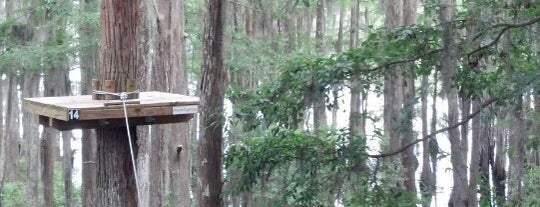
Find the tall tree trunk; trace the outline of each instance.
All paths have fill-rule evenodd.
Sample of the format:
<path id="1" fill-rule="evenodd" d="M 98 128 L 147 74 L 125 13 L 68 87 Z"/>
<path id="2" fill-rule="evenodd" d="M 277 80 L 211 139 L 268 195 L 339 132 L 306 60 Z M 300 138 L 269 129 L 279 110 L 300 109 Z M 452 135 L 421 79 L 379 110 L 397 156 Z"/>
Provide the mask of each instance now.
<path id="1" fill-rule="evenodd" d="M 6 85 L 4 80 L 2 79 L 3 73 L 0 73 L 0 191 L 3 191 L 4 182 L 4 178 L 5 158 L 5 135 L 6 133 L 4 129 L 4 123 L 3 123 L 5 118 L 4 114 L 5 106 L 4 101 L 5 85 Z"/>
<path id="2" fill-rule="evenodd" d="M 455 0 L 443 0 L 443 6 L 440 11 L 440 17 L 443 27 L 443 48 L 441 54 L 441 62 L 440 69 L 443 81 L 443 90 L 447 98 L 448 110 L 448 125 L 452 126 L 458 123 L 459 119 L 458 99 L 458 94 L 457 89 L 453 88 L 451 80 L 453 80 L 456 73 L 456 70 L 458 50 L 456 40 L 456 30 L 454 26 L 453 21 L 456 10 Z M 448 137 L 451 147 L 451 160 L 453 171 L 453 186 L 448 206 L 457 207 L 467 206 L 467 200 L 468 192 L 462 189 L 467 189 L 468 185 L 467 172 L 467 166 L 466 164 L 467 158 L 463 156 L 462 142 L 458 128 L 455 128 L 448 131 Z"/>
<path id="3" fill-rule="evenodd" d="M 38 206 L 40 199 L 39 185 L 40 181 L 40 164 L 39 147 L 40 143 L 39 128 L 39 124 L 36 116 L 30 113 L 23 113 L 23 142 L 25 147 L 24 154 L 27 165 L 26 175 L 25 190 L 27 197 L 26 204 L 29 206 Z M 24 72 L 24 79 L 22 89 L 22 98 L 36 97 L 41 96 L 39 89 L 41 78 L 39 73 L 35 72 Z M 37 35 L 40 31 L 35 27 L 43 25 L 42 19 L 37 12 L 33 11 L 28 14 L 28 20 L 27 33 L 32 35 L 27 38 L 38 44 L 42 44 Z M 39 5 L 39 0 L 32 0 L 30 6 L 35 7 Z"/>
<path id="4" fill-rule="evenodd" d="M 162 131 L 155 130 L 164 128 L 164 126 L 139 126 L 137 131 L 138 137 L 137 169 L 138 175 L 140 195 L 139 200 L 139 206 L 161 206 L 164 197 L 166 197 L 166 192 L 162 190 L 165 173 L 161 173 L 167 168 L 162 168 L 163 160 L 162 156 L 163 146 L 163 139 L 167 139 L 163 135 Z M 143 10 L 139 13 L 140 23 L 137 32 L 138 48 L 138 58 L 140 62 L 139 68 L 141 82 L 144 83 L 139 87 L 143 91 L 149 91 L 154 90 L 156 83 L 163 80 L 154 80 L 153 74 L 157 71 L 155 65 L 157 54 L 151 51 L 156 51 L 157 43 L 154 37 L 157 36 L 157 14 L 159 7 L 156 1 L 141 1 Z M 152 139 L 152 137 L 161 137 L 158 139 Z"/>
<path id="5" fill-rule="evenodd" d="M 316 79 L 314 84 L 313 99 L 313 117 L 314 129 L 319 129 L 327 126 L 326 105 L 326 95 L 323 88 Z M 316 47 L 317 53 L 323 55 L 325 46 L 324 40 L 325 24 L 325 13 L 324 11 L 326 6 L 325 3 L 326 0 L 318 0 L 317 2 L 316 29 L 315 33 L 316 43 Z"/>
<path id="6" fill-rule="evenodd" d="M 58 143 L 57 141 L 60 137 L 61 133 L 57 130 L 49 127 L 45 127 L 43 132 L 42 145 L 42 161 L 43 171 L 42 176 L 44 188 L 44 197 L 46 206 L 53 206 L 54 185 L 53 181 L 54 169 L 54 164 L 56 159 L 56 155 Z M 63 96 L 67 95 L 70 88 L 70 84 L 68 75 L 69 69 L 65 58 L 62 58 L 62 61 L 60 61 L 47 71 L 47 76 L 44 83 L 45 92 L 44 96 Z M 57 42 L 57 38 L 64 36 L 56 32 L 65 32 L 63 31 L 50 31 L 49 29 L 51 39 L 48 41 Z M 64 153 L 71 155 L 71 148 L 69 145 L 69 151 Z M 71 184 L 71 180 L 67 180 L 63 184 Z M 68 169 L 69 179 L 71 179 L 71 170 Z M 70 140 L 67 140 L 68 144 L 70 145 Z M 64 166 L 68 168 L 70 166 Z"/>
<path id="7" fill-rule="evenodd" d="M 153 206 L 162 206 L 168 203 L 173 206 L 191 206 L 190 191 L 190 177 L 185 175 L 190 175 L 190 154 L 189 145 L 190 136 L 187 122 L 173 125 L 152 126 L 150 134 L 144 134 L 140 138 L 141 148 L 139 154 L 139 168 L 141 172 L 139 177 L 148 179 L 142 182 L 142 190 L 148 194 L 143 193 L 141 201 L 144 205 Z M 144 42 L 149 49 L 144 51 L 147 58 L 145 64 L 140 66 L 151 72 L 145 75 L 151 80 L 145 85 L 147 89 L 183 94 L 187 94 L 187 74 L 185 69 L 184 42 L 184 6 L 182 1 L 169 1 L 159 0 L 158 2 L 145 2 L 145 25 L 146 35 L 151 37 L 153 41 Z M 150 139 L 150 137 L 163 137 L 160 139 Z"/>
<path id="8" fill-rule="evenodd" d="M 403 104 L 403 87 L 402 66 L 399 65 L 386 68 L 387 72 L 384 76 L 384 96 L 383 117 L 384 121 L 383 125 L 385 133 L 389 138 L 389 143 L 388 150 L 392 152 L 397 151 L 401 146 L 400 131 L 398 131 L 400 124 L 400 119 L 401 107 Z M 385 20 L 384 24 L 387 29 L 390 29 L 401 26 L 403 21 L 403 0 L 397 0 L 392 2 L 386 2 L 385 9 Z M 389 165 L 390 169 L 401 172 L 401 165 L 398 156 L 393 156 L 385 160 L 385 165 Z M 396 179 L 394 183 L 390 184 L 399 188 L 404 187 L 402 182 Z"/>
<path id="9" fill-rule="evenodd" d="M 95 131 L 86 129 L 87 130 L 82 130 L 82 135 L 81 139 L 82 145 L 82 206 L 87 207 L 91 207 L 96 206 L 96 199 L 97 193 L 96 189 L 97 175 L 97 157 L 96 138 Z M 97 36 L 97 31 L 98 27 L 90 22 L 83 22 L 81 25 L 79 34 L 80 36 L 79 40 L 81 47 L 79 50 L 79 54 L 81 71 L 81 94 L 88 95 L 92 93 L 91 85 L 91 81 L 94 77 L 98 58 L 97 57 L 98 52 L 97 41 L 95 45 L 93 41 Z M 82 13 L 86 13 L 97 12 L 98 4 L 98 0 L 80 0 L 81 10 Z"/>
<path id="10" fill-rule="evenodd" d="M 208 0 L 207 3 L 205 23 L 203 37 L 203 53 L 202 70 L 201 93 L 200 136 L 198 145 L 199 165 L 199 185 L 197 195 L 198 201 L 198 205 L 202 207 L 222 207 L 222 158 L 223 126 L 224 123 L 223 116 L 224 92 L 225 88 L 226 73 L 224 65 L 223 43 L 226 3 L 220 0 Z"/>
<path id="11" fill-rule="evenodd" d="M 437 172 L 436 174 L 438 164 L 438 160 L 439 148 L 437 140 L 437 134 L 431 139 L 429 141 L 429 152 L 432 165 L 432 182 L 433 182 L 431 187 L 434 191 L 433 192 L 433 197 L 436 203 L 437 199 L 436 195 L 437 195 L 435 191 L 437 182 Z M 432 97 L 432 113 L 430 127 L 430 132 L 433 133 L 437 130 L 437 122 L 438 124 L 437 115 L 437 108 L 438 86 L 439 74 L 436 70 L 433 75 L 434 79 Z"/>
<path id="12" fill-rule="evenodd" d="M 420 183 L 420 188 L 422 197 L 425 201 L 423 204 L 424 207 L 432 206 L 431 205 L 432 198 L 435 193 L 435 188 L 433 172 L 431 164 L 430 155 L 431 155 L 430 140 L 425 140 L 427 141 L 422 142 L 422 169 Z M 428 124 L 428 92 L 429 88 L 428 75 L 423 75 L 421 83 L 421 89 L 420 93 L 421 97 L 421 109 L 422 131 L 422 137 L 427 137 L 429 131 Z"/>
<path id="13" fill-rule="evenodd" d="M 23 135 L 25 140 L 24 145 L 26 149 L 25 157 L 27 165 L 25 190 L 28 198 L 26 204 L 29 206 L 38 206 L 39 196 L 39 172 L 40 166 L 39 148 L 39 124 L 35 115 L 26 112 L 23 117 L 23 122 L 24 128 Z M 39 88 L 40 76 L 36 73 L 27 73 L 24 74 L 24 85 L 22 89 L 22 97 L 28 98 L 29 97 L 35 97 L 39 96 Z"/>
<path id="14" fill-rule="evenodd" d="M 481 142 L 480 138 L 481 134 L 481 128 L 480 117 L 477 116 L 473 118 L 471 126 L 471 141 L 472 143 L 471 148 L 470 163 L 469 174 L 468 199 L 468 206 L 478 206 L 478 200 L 476 199 L 478 190 L 478 181 L 480 169 L 481 160 L 480 156 L 481 152 Z M 480 110 L 480 105 L 479 101 L 473 101 L 473 111 Z M 467 129 L 462 127 L 462 130 L 469 130 Z"/>
<path id="15" fill-rule="evenodd" d="M 6 133 L 4 134 L 6 143 L 5 149 L 6 153 L 5 156 L 5 160 L 4 177 L 5 181 L 14 181 L 18 180 L 20 172 L 19 165 L 19 158 L 20 160 L 19 151 L 20 146 L 19 129 L 19 103 L 18 92 L 17 75 L 10 75 L 8 78 L 8 87 L 6 105 Z"/>
<path id="16" fill-rule="evenodd" d="M 107 0 L 102 2 L 101 7 L 101 22 L 100 27 L 101 35 L 99 53 L 99 57 L 98 78 L 102 84 L 107 80 L 112 80 L 116 81 L 115 92 L 127 91 L 126 80 L 136 80 L 138 67 L 137 52 L 137 31 L 140 11 L 139 0 Z M 138 206 L 138 189 L 137 189 L 130 149 L 130 144 L 133 146 L 133 154 L 137 154 L 137 140 L 136 127 L 132 126 L 128 129 L 124 127 L 105 129 L 96 129 L 97 145 L 97 206 Z M 128 141 L 127 130 L 130 131 L 132 144 Z"/>
<path id="17" fill-rule="evenodd" d="M 20 154 L 19 151 L 20 144 L 19 129 L 19 115 L 18 81 L 17 83 L 19 69 L 15 67 L 13 68 L 9 68 L 10 72 L 7 74 L 7 83 L 6 100 L 5 122 L 4 147 L 4 168 L 2 172 L 3 176 L 2 180 L 0 182 L 18 180 L 20 172 L 19 165 Z M 8 25 L 7 31 L 8 33 L 8 40 L 21 43 L 25 43 L 27 40 L 25 32 L 21 32 L 20 26 L 16 25 Z M 22 2 L 18 1 L 8 0 L 5 2 L 6 16 L 7 19 L 17 17 L 17 11 L 22 8 Z"/>
<path id="18" fill-rule="evenodd" d="M 405 64 L 402 74 L 403 106 L 400 113 L 401 118 L 400 119 L 403 125 L 404 132 L 399 134 L 401 134 L 401 145 L 404 147 L 415 140 L 415 137 L 413 127 L 413 123 L 415 103 L 415 89 L 414 85 L 415 75 L 413 64 Z M 405 173 L 405 178 L 404 183 L 406 188 L 412 195 L 416 195 L 416 170 L 418 167 L 418 161 L 414 152 L 414 147 L 408 147 L 401 155 L 402 163 Z M 417 0 L 403 0 L 403 25 L 408 26 L 416 24 L 417 6 Z"/>
<path id="19" fill-rule="evenodd" d="M 515 106 L 512 106 L 510 112 L 510 119 L 511 127 L 509 130 L 509 143 L 508 147 L 509 153 L 509 159 L 513 161 L 509 163 L 508 176 L 509 177 L 508 184 L 508 204 L 512 206 L 521 206 L 522 204 L 523 197 L 525 193 L 523 189 L 523 182 L 525 162 L 525 142 L 526 131 L 524 118 L 523 103 L 522 97 L 519 97 Z"/>
<path id="20" fill-rule="evenodd" d="M 503 206 L 505 200 L 506 186 L 506 159 L 507 145 L 506 141 L 507 135 L 505 128 L 496 128 L 493 136 L 495 136 L 495 145 L 494 149 L 495 151 L 492 160 L 490 160 L 492 176 L 492 180 L 494 188 L 494 201 L 497 206 Z M 507 114 L 506 110 L 500 110 L 497 122 L 504 122 L 507 118 L 506 119 Z"/>

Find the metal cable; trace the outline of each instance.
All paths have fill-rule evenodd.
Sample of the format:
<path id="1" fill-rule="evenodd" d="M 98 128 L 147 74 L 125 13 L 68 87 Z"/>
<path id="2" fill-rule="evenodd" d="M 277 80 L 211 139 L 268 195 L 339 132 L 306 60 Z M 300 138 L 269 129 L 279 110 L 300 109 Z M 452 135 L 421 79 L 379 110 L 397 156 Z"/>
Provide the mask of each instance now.
<path id="1" fill-rule="evenodd" d="M 129 145 L 131 156 L 132 164 L 137 192 L 137 200 L 138 206 L 141 206 L 140 199 L 140 190 L 138 180 L 137 171 L 135 161 L 135 159 L 131 135 L 129 127 L 128 117 L 127 112 L 126 101 L 128 97 L 128 95 L 136 93 L 140 93 L 139 92 L 138 90 L 130 92 L 113 93 L 111 92 L 93 90 L 94 95 L 95 94 L 104 95 L 109 95 L 118 96 L 122 102 L 125 119 L 126 128 L 128 137 Z"/>

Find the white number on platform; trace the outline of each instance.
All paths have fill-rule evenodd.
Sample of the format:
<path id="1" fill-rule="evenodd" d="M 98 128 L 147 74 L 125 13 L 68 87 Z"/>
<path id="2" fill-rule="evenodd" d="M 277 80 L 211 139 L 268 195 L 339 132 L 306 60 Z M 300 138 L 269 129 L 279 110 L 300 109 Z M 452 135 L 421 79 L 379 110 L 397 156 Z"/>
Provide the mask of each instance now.
<path id="1" fill-rule="evenodd" d="M 69 110 L 68 114 L 69 120 L 79 120 L 79 110 Z"/>

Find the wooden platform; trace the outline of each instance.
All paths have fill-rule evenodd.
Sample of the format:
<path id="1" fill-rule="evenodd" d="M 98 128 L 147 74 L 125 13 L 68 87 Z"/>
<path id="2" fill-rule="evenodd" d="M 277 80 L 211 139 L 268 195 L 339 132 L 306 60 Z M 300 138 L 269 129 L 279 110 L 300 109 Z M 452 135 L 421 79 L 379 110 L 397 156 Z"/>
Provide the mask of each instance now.
<path id="1" fill-rule="evenodd" d="M 23 111 L 38 115 L 40 124 L 62 130 L 114 127 L 125 127 L 124 113 L 122 103 L 118 100 L 93 100 L 89 94 L 84 96 L 45 97 L 35 98 L 25 98 L 23 104 Z M 127 109 L 130 126 L 141 125 L 176 123 L 189 121 L 198 111 L 199 98 L 195 97 L 161 92 L 141 92 L 138 99 L 128 100 Z"/>

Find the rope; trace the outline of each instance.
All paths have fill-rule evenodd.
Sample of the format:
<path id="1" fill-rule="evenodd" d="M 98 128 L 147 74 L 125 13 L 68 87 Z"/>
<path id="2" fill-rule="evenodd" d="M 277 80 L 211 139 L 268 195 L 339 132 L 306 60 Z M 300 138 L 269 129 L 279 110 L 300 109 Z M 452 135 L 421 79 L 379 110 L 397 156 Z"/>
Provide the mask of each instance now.
<path id="1" fill-rule="evenodd" d="M 138 93 L 140 92 L 138 90 L 130 92 L 126 92 L 114 93 L 110 92 L 93 90 L 92 92 L 95 94 L 102 95 L 109 95 L 118 96 L 122 102 L 125 119 L 127 133 L 129 141 L 129 145 L 131 156 L 132 164 L 135 180 L 135 182 L 137 190 L 137 201 L 139 207 L 140 205 L 140 191 L 136 167 L 134 153 L 132 143 L 131 133 L 130 132 L 128 118 L 126 105 L 126 101 L 128 97 L 128 95 Z"/>

